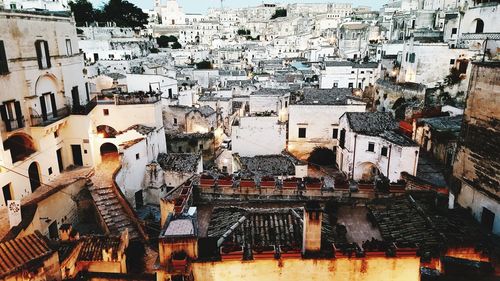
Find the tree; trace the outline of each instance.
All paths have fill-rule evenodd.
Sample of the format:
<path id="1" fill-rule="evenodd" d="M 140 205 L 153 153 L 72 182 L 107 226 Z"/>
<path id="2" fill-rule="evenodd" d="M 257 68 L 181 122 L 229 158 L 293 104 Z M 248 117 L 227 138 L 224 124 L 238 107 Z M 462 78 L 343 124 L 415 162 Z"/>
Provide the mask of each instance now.
<path id="1" fill-rule="evenodd" d="M 213 66 L 211 62 L 206 60 L 201 62 L 200 62 L 196 64 L 197 69 L 213 69 Z"/>
<path id="2" fill-rule="evenodd" d="M 117 26 L 122 27 L 142 27 L 147 24 L 148 20 L 148 15 L 146 14 L 139 8 L 133 4 L 125 0 L 110 0 L 102 9 L 102 20 L 114 22 Z"/>
<path id="3" fill-rule="evenodd" d="M 163 35 L 157 38 L 157 42 L 160 48 L 165 48 L 169 47 L 170 43 L 174 43 L 178 42 L 178 41 L 177 37 L 173 36 L 167 36 Z"/>
<path id="4" fill-rule="evenodd" d="M 287 10 L 285 9 L 277 9 L 271 18 L 271 19 L 275 19 L 281 17 L 287 17 Z"/>
<path id="5" fill-rule="evenodd" d="M 181 49 L 182 47 L 182 45 L 178 42 L 174 42 L 172 45 L 172 49 Z"/>
<path id="6" fill-rule="evenodd" d="M 238 36 L 239 35 L 250 35 L 251 33 L 251 31 L 250 30 L 240 29 L 237 31 Z"/>
<path id="7" fill-rule="evenodd" d="M 77 26 L 83 26 L 88 22 L 95 22 L 97 18 L 96 17 L 97 13 L 92 4 L 86 0 L 78 0 L 69 2 L 70 10 L 74 13 L 75 20 L 77 24 Z"/>

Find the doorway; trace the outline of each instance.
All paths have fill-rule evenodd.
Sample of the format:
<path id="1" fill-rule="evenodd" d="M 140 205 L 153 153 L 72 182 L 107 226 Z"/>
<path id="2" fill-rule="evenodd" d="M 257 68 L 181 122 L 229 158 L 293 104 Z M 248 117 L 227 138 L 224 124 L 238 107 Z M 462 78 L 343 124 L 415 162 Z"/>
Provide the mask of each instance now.
<path id="1" fill-rule="evenodd" d="M 49 237 L 52 239 L 58 239 L 59 237 L 57 222 L 58 221 L 53 221 L 49 226 Z"/>
<path id="2" fill-rule="evenodd" d="M 82 155 L 81 145 L 71 145 L 72 154 L 73 158 L 73 164 L 76 166 L 83 166 L 83 162 Z"/>
<path id="3" fill-rule="evenodd" d="M 2 188 L 2 190 L 5 204 L 7 207 L 7 201 L 9 200 L 13 200 L 12 189 L 11 190 L 11 185 L 10 183 L 6 185 Z"/>
<path id="4" fill-rule="evenodd" d="M 495 214 L 491 211 L 485 207 L 483 207 L 483 209 L 481 217 L 481 223 L 485 229 L 487 229 L 490 233 L 493 229 L 493 226 L 495 218 Z"/>
<path id="5" fill-rule="evenodd" d="M 28 169 L 28 173 L 30 182 L 31 191 L 34 192 L 41 184 L 40 179 L 39 166 L 37 162 L 32 162 Z"/>
<path id="6" fill-rule="evenodd" d="M 118 150 L 116 146 L 116 145 L 113 144 L 108 142 L 101 145 L 100 150 L 101 157 L 103 162 L 106 161 L 113 161 L 118 159 Z"/>
<path id="7" fill-rule="evenodd" d="M 142 190 L 140 190 L 135 193 L 135 201 L 136 209 L 139 209 L 143 207 L 144 206 L 143 195 Z"/>
<path id="8" fill-rule="evenodd" d="M 60 147 L 56 152 L 57 159 L 59 168 L 59 172 L 63 172 L 64 169 L 62 159 L 62 150 Z"/>

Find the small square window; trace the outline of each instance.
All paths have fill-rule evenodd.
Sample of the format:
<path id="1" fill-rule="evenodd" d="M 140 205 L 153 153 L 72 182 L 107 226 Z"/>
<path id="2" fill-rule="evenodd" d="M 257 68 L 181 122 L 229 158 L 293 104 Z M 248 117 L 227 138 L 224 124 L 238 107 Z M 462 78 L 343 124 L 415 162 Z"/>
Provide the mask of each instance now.
<path id="1" fill-rule="evenodd" d="M 173 124 L 176 125 L 177 125 L 178 120 L 176 119 L 178 118 L 174 118 L 173 120 Z"/>
<path id="2" fill-rule="evenodd" d="M 348 88 L 353 88 L 354 84 L 353 83 L 349 83 L 348 86 Z"/>
<path id="3" fill-rule="evenodd" d="M 103 114 L 106 116 L 110 115 L 109 114 L 109 109 L 103 109 Z"/>
<path id="4" fill-rule="evenodd" d="M 368 147 L 368 151 L 373 152 L 374 152 L 375 148 L 375 143 L 371 142 L 369 142 Z"/>
<path id="5" fill-rule="evenodd" d="M 140 154 L 138 153 L 137 152 L 136 157 L 137 160 L 140 159 Z"/>
<path id="6" fill-rule="evenodd" d="M 450 59 L 450 65 L 454 65 L 455 63 L 455 59 Z"/>
<path id="7" fill-rule="evenodd" d="M 298 135 L 299 138 L 306 138 L 306 128 L 299 128 Z"/>
<path id="8" fill-rule="evenodd" d="M 388 147 L 384 146 L 381 148 L 381 155 L 383 156 L 387 156 L 388 154 Z"/>
<path id="9" fill-rule="evenodd" d="M 338 129 L 334 128 L 336 129 L 333 129 L 333 132 L 332 137 L 333 139 L 337 139 L 338 137 Z"/>
<path id="10" fill-rule="evenodd" d="M 453 35 L 457 34 L 457 28 L 452 28 L 451 33 Z"/>
<path id="11" fill-rule="evenodd" d="M 52 167 L 49 167 L 48 170 L 48 174 L 51 175 L 52 175 L 53 171 Z"/>

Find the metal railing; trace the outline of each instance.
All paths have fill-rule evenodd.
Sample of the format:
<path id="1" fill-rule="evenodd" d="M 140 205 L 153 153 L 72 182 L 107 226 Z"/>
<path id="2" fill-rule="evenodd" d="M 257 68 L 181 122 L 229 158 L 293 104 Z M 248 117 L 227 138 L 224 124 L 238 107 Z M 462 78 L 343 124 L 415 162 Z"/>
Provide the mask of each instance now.
<path id="1" fill-rule="evenodd" d="M 95 97 L 91 99 L 87 104 L 78 106 L 74 106 L 71 111 L 71 114 L 76 115 L 88 115 L 97 105 L 98 104 L 97 97 Z"/>
<path id="2" fill-rule="evenodd" d="M 21 123 L 20 124 L 18 119 L 14 119 L 4 120 L 5 129 L 7 132 L 11 132 L 18 129 L 26 127 L 25 126 L 25 122 L 23 117 L 21 115 L 20 119 Z"/>
<path id="3" fill-rule="evenodd" d="M 53 113 L 55 112 L 49 113 L 45 116 L 41 115 L 32 115 L 30 116 L 31 122 L 31 126 L 34 127 L 42 127 L 47 126 L 56 122 L 70 115 L 71 111 L 69 107 L 65 106 L 56 110 L 56 114 Z"/>

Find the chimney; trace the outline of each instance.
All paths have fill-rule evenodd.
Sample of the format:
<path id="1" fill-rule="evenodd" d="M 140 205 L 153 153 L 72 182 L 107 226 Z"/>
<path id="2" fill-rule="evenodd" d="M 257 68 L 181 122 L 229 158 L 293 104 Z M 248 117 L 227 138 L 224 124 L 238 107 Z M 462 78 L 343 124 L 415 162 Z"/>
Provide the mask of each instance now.
<path id="1" fill-rule="evenodd" d="M 311 201 L 307 202 L 304 208 L 303 234 L 303 246 L 302 250 L 303 254 L 319 252 L 321 247 L 321 240 L 322 218 L 323 213 L 321 207 L 318 201 Z"/>

